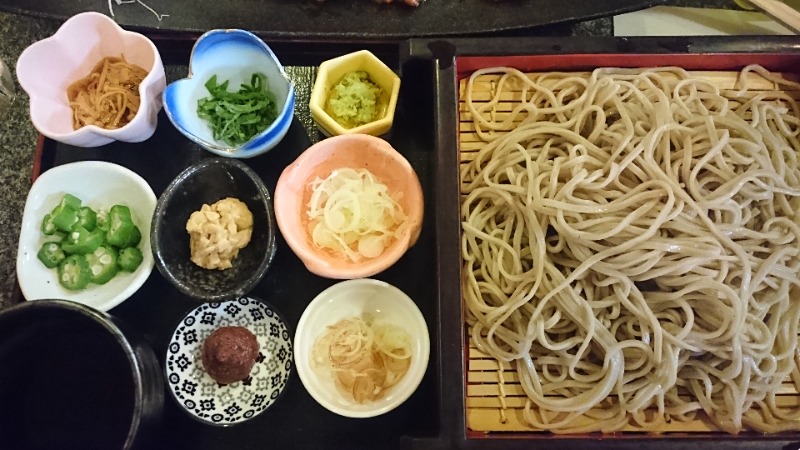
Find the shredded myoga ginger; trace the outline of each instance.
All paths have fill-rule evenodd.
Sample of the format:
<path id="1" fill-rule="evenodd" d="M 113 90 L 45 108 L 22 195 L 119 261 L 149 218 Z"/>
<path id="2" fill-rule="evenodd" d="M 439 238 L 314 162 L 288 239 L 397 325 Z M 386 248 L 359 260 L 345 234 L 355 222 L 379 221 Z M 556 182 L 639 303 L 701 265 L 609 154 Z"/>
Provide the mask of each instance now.
<path id="1" fill-rule="evenodd" d="M 135 117 L 140 105 L 139 86 L 148 73 L 142 68 L 125 60 L 124 56 L 118 57 L 107 57 L 98 62 L 89 75 L 71 84 L 67 89 L 69 103 L 73 110 L 73 128 L 78 129 L 84 126 L 93 125 L 107 129 L 113 129 L 120 128 L 128 123 Z"/>
<path id="2" fill-rule="evenodd" d="M 335 387 L 343 394 L 357 403 L 361 404 L 379 399 L 406 374 L 410 366 L 412 356 L 411 339 L 406 331 L 392 324 L 374 324 L 371 318 L 352 317 L 347 319 L 343 319 L 327 327 L 326 332 L 316 339 L 311 353 L 311 365 L 316 369 L 326 370 L 332 375 Z"/>

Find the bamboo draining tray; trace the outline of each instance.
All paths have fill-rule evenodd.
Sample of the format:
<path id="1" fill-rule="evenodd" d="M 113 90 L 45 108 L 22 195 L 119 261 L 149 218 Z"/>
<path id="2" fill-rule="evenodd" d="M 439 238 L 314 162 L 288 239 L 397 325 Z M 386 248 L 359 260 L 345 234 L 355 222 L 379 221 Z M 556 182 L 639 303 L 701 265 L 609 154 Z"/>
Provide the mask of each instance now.
<path id="1" fill-rule="evenodd" d="M 468 430 L 481 433 L 504 432 L 543 432 L 534 428 L 525 421 L 523 413 L 527 400 L 512 363 L 500 363 L 494 358 L 482 352 L 469 340 L 465 343 L 466 373 L 466 422 Z M 464 99 L 467 79 L 461 79 L 459 86 L 459 154 L 461 167 L 472 160 L 483 145 L 477 134 Z M 785 407 L 800 407 L 800 360 L 795 355 L 796 365 L 790 377 L 785 380 L 779 393 L 778 404 Z M 662 433 L 706 433 L 720 431 L 705 417 L 699 414 L 697 419 L 691 422 L 673 422 L 651 431 Z M 692 75 L 712 82 L 724 90 L 734 90 L 740 73 L 733 72 L 690 71 Z M 487 74 L 480 77 L 473 85 L 473 101 L 486 102 L 493 96 L 492 90 L 499 76 Z M 500 121 L 511 110 L 519 92 L 505 92 L 495 110 L 495 118 Z M 748 83 L 751 90 L 776 90 L 775 84 L 751 73 Z M 785 91 L 788 95 L 800 100 L 800 90 Z M 798 74 L 779 74 L 786 79 L 798 81 Z M 631 427 L 621 431 L 643 431 Z M 466 333 L 469 337 L 468 327 L 465 322 Z"/>

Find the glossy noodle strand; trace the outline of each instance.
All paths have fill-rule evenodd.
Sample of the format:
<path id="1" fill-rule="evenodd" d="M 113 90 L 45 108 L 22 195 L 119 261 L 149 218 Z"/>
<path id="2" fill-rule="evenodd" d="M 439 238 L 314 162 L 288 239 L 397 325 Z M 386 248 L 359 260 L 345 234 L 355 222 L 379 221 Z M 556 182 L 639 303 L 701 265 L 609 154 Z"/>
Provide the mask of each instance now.
<path id="1" fill-rule="evenodd" d="M 462 167 L 462 226 L 463 290 L 472 340 L 480 350 L 513 366 L 528 399 L 523 415 L 530 426 L 563 434 L 626 429 L 656 430 L 667 422 L 696 420 L 701 413 L 720 429 L 733 434 L 745 429 L 769 432 L 800 428 L 800 411 L 779 405 L 778 389 L 794 368 L 798 347 L 800 264 L 800 173 L 798 158 L 800 123 L 797 103 L 783 91 L 748 89 L 753 79 L 774 81 L 779 89 L 800 87 L 754 65 L 742 70 L 734 90 L 727 90 L 678 68 L 638 69 L 598 69 L 590 73 L 525 74 L 509 67 L 477 70 L 465 84 L 465 102 L 481 146 Z M 479 83 L 489 83 L 478 100 Z"/>

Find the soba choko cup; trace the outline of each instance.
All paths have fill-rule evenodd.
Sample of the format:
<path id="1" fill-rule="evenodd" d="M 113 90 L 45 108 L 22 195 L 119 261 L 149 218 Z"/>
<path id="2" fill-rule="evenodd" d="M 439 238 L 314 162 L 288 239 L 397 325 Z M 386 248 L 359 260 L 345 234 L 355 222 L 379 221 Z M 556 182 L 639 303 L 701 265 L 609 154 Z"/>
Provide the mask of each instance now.
<path id="1" fill-rule="evenodd" d="M 113 141 L 140 142 L 152 137 L 157 125 L 157 117 L 162 105 L 161 96 L 166 84 L 166 78 L 160 54 L 154 43 L 142 34 L 124 30 L 108 17 L 97 12 L 86 12 L 71 17 L 50 37 L 34 43 L 23 51 L 17 62 L 16 72 L 21 87 L 30 96 L 30 114 L 33 125 L 40 133 L 53 140 L 80 147 L 94 147 L 104 145 Z M 72 83 L 89 75 L 98 62 L 107 57 L 120 57 L 121 54 L 128 63 L 137 65 L 148 72 L 137 88 L 140 101 L 138 110 L 132 120 L 121 128 L 107 129 L 94 125 L 87 125 L 74 130 L 73 123 L 73 111 L 67 96 L 67 89 Z"/>
<path id="2" fill-rule="evenodd" d="M 159 426 L 164 399 L 164 383 L 160 366 L 152 349 L 145 339 L 116 317 L 73 301 L 44 299 L 36 302 L 24 302 L 0 312 L 0 449 L 112 449 L 150 448 Z"/>

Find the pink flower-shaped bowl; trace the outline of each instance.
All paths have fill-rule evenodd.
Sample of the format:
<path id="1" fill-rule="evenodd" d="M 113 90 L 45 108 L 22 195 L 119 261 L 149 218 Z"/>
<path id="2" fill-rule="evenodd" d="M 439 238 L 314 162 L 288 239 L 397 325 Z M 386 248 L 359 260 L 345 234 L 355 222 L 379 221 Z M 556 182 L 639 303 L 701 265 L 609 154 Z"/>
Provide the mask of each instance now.
<path id="1" fill-rule="evenodd" d="M 415 244 L 420 234 L 424 209 L 422 188 L 416 173 L 408 161 L 384 139 L 364 134 L 345 134 L 325 139 L 311 146 L 282 172 L 275 190 L 274 206 L 277 224 L 289 246 L 311 272 L 324 277 L 335 279 L 351 279 L 369 277 L 384 271 L 400 259 L 409 247 Z M 387 186 L 388 191 L 403 209 L 405 220 L 399 225 L 395 237 L 378 256 L 355 262 L 314 245 L 309 233 L 308 207 L 311 194 L 310 183 L 317 178 L 327 178 L 334 170 L 343 168 L 367 169 L 382 183 Z"/>
<path id="2" fill-rule="evenodd" d="M 97 12 L 85 12 L 69 18 L 53 36 L 34 43 L 23 51 L 17 62 L 16 72 L 20 84 L 30 97 L 30 112 L 33 125 L 42 134 L 52 139 L 71 145 L 83 147 L 96 147 L 113 141 L 140 142 L 149 138 L 155 132 L 158 113 L 162 106 L 162 93 L 167 82 L 160 54 L 152 41 L 140 34 L 124 30 L 108 17 Z M 133 120 L 121 128 L 110 130 L 91 125 L 75 130 L 72 123 L 72 110 L 67 99 L 67 87 L 75 81 L 87 76 L 98 62 L 107 57 L 121 55 L 130 63 L 138 65 L 149 72 L 138 88 L 140 99 L 140 107 Z"/>

